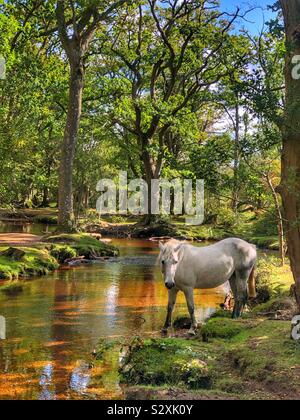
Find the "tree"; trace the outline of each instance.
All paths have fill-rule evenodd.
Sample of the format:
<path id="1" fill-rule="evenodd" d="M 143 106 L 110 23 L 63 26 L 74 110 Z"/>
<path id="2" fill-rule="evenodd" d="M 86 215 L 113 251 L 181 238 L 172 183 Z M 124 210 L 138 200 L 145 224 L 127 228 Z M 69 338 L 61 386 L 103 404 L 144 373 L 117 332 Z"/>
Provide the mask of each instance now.
<path id="1" fill-rule="evenodd" d="M 84 85 L 85 69 L 85 58 L 98 27 L 100 23 L 106 20 L 109 16 L 115 12 L 116 8 L 127 2 L 125 0 L 121 0 L 105 4 L 105 9 L 101 10 L 103 6 L 100 6 L 94 1 L 76 3 L 72 1 L 58 0 L 56 7 L 56 16 L 58 28 L 58 32 L 61 44 L 67 56 L 70 68 L 69 95 L 66 124 L 61 151 L 61 155 L 59 177 L 59 214 L 58 223 L 61 230 L 70 230 L 74 229 L 75 222 L 73 200 L 73 167 L 77 140 L 82 110 L 82 101 Z"/>
<path id="2" fill-rule="evenodd" d="M 184 132 L 197 127 L 198 111 L 210 101 L 214 94 L 214 88 L 222 78 L 234 71 L 234 67 L 239 65 L 245 58 L 243 43 L 237 36 L 231 36 L 230 31 L 235 20 L 239 14 L 239 9 L 231 16 L 218 10 L 214 1 L 170 1 L 167 8 L 156 0 L 141 1 L 129 10 L 124 10 L 119 15 L 118 24 L 110 31 L 106 53 L 107 74 L 102 77 L 103 88 L 110 81 L 112 101 L 109 110 L 116 126 L 121 126 L 130 136 L 132 150 L 138 149 L 139 159 L 143 165 L 145 179 L 148 185 L 149 194 L 148 207 L 151 208 L 151 180 L 160 178 L 170 142 L 177 138 L 184 138 Z M 153 220 L 151 216 L 146 216 L 145 221 L 146 225 Z"/>
<path id="3" fill-rule="evenodd" d="M 280 192 L 282 197 L 287 227 L 287 236 L 288 250 L 291 266 L 296 287 L 295 288 L 298 306 L 300 311 L 300 203 L 300 77 L 294 70 L 295 56 L 299 64 L 300 50 L 300 4 L 298 0 L 280 0 L 283 13 L 286 38 L 286 67 L 285 72 L 286 92 L 285 116 L 282 128 L 283 141 L 282 160 L 282 178 L 280 188 Z"/>
<path id="4" fill-rule="evenodd" d="M 44 204 L 48 204 L 50 197 L 50 188 L 55 202 L 57 190 L 57 143 L 61 135 L 63 110 L 57 105 L 56 100 L 64 93 L 66 85 L 65 65 L 58 50 L 49 55 L 49 39 L 40 42 L 39 35 L 39 30 L 43 25 L 43 15 L 47 10 L 48 4 L 39 0 L 30 0 L 26 1 L 8 1 L 0 5 L 0 26 L 1 38 L 0 51 L 5 57 L 7 65 L 7 78 L 0 82 L 0 162 L 1 166 L 0 177 L 0 199 L 1 205 L 21 206 L 34 204 L 41 205 L 44 197 Z"/>

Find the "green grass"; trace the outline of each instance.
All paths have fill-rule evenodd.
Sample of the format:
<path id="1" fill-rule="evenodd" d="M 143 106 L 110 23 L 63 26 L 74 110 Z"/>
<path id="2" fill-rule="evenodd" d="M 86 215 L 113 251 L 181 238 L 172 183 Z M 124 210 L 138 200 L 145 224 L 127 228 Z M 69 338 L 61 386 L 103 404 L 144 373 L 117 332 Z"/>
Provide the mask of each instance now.
<path id="1" fill-rule="evenodd" d="M 265 255 L 260 255 L 258 263 L 257 272 L 257 280 L 258 288 L 264 286 L 268 287 L 270 291 L 270 298 L 281 296 L 289 292 L 291 286 L 294 282 L 290 266 L 288 261 L 286 261 L 286 265 L 282 266 L 279 258 L 275 256 Z"/>
<path id="2" fill-rule="evenodd" d="M 234 337 L 241 333 L 244 330 L 249 327 L 250 328 L 252 327 L 252 323 L 247 324 L 247 322 L 243 320 L 234 320 L 227 318 L 211 318 L 201 329 L 201 333 L 206 342 L 210 338 L 220 338 L 229 339 Z"/>

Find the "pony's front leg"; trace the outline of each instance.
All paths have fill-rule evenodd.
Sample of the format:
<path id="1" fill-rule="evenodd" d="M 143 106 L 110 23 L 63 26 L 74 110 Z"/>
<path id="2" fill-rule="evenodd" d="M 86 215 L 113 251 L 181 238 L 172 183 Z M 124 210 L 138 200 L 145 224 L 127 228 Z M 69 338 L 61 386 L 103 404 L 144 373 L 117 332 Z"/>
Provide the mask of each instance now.
<path id="1" fill-rule="evenodd" d="M 168 299 L 167 316 L 164 327 L 163 326 L 162 332 L 165 333 L 167 332 L 169 327 L 171 327 L 172 317 L 173 310 L 176 302 L 178 291 L 178 289 L 176 288 L 172 288 L 174 289 L 169 290 L 168 294 L 169 298 Z"/>
<path id="2" fill-rule="evenodd" d="M 197 327 L 197 323 L 195 315 L 194 295 L 194 290 L 193 288 L 189 288 L 184 291 L 184 292 L 186 299 L 189 312 L 191 319 L 191 327 L 189 331 L 190 336 L 191 335 L 195 335 L 196 333 Z"/>

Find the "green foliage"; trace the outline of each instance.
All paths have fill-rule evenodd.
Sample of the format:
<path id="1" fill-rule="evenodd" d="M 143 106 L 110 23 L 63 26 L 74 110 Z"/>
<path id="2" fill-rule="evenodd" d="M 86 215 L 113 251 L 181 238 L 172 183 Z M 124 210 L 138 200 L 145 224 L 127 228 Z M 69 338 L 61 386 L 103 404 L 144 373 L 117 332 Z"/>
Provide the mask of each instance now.
<path id="1" fill-rule="evenodd" d="M 279 260 L 276 256 L 269 256 L 265 258 L 261 255 L 257 269 L 257 274 L 256 279 L 257 285 L 258 295 L 262 294 L 262 301 L 259 303 L 263 303 L 275 297 L 281 296 L 284 294 L 288 293 L 293 282 L 293 278 L 288 264 L 282 267 Z"/>

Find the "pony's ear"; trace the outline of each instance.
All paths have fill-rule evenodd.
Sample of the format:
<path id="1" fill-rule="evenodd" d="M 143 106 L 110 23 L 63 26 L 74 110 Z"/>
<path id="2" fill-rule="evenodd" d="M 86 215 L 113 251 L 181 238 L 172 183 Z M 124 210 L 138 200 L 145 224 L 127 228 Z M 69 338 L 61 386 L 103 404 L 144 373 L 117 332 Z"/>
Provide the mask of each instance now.
<path id="1" fill-rule="evenodd" d="M 159 242 L 159 247 L 162 252 L 165 248 L 164 244 L 161 242 Z"/>
<path id="2" fill-rule="evenodd" d="M 179 251 L 184 244 L 185 243 L 180 243 L 174 250 L 174 252 L 177 252 L 175 253 L 179 252 Z"/>

